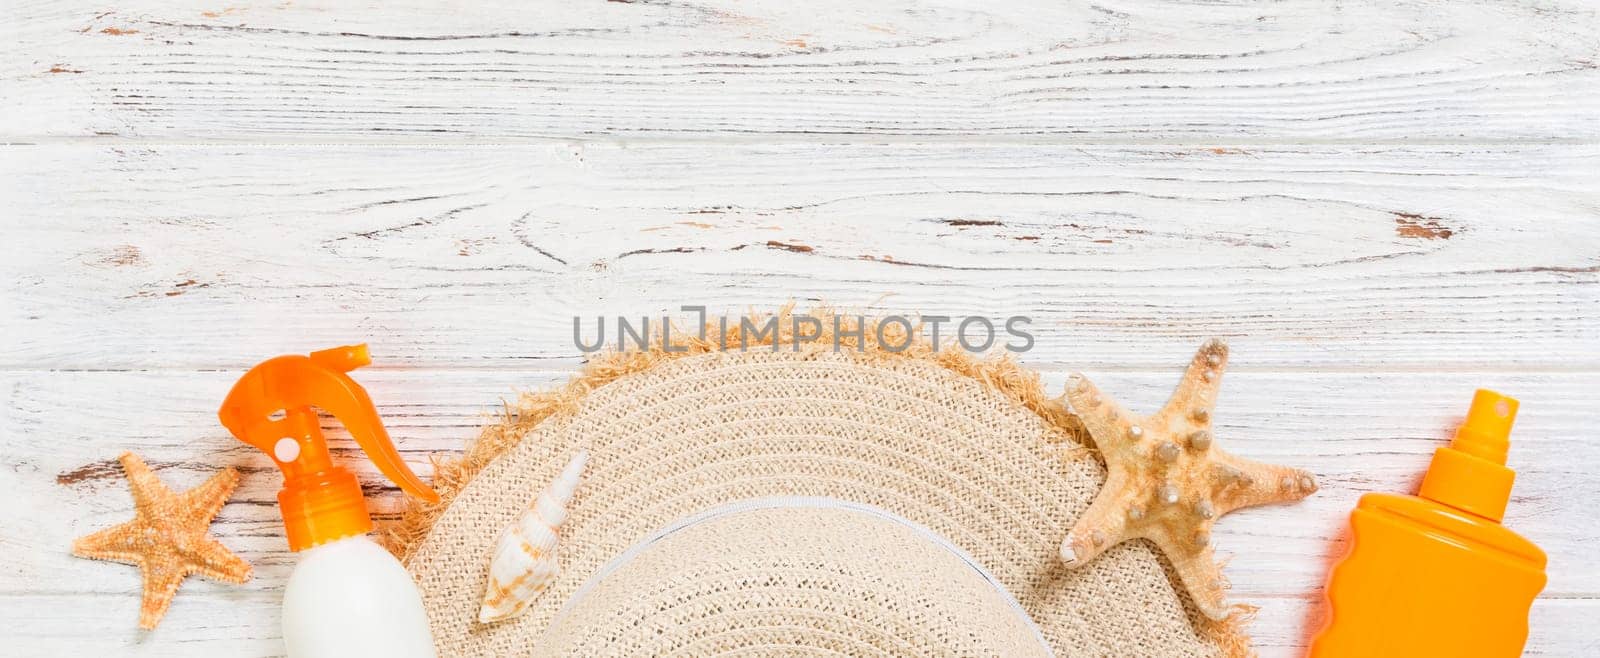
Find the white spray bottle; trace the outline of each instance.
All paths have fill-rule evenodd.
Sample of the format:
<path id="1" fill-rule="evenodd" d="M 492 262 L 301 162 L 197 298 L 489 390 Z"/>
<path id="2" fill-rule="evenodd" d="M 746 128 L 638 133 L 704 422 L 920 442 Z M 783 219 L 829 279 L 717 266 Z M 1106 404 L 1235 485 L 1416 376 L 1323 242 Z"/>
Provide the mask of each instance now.
<path id="1" fill-rule="evenodd" d="M 299 355 L 281 356 L 256 365 L 234 385 L 218 414 L 223 425 L 241 440 L 269 454 L 286 477 L 278 496 L 289 545 L 300 557 L 284 593 L 283 630 L 289 658 L 344 658 L 352 656 L 382 656 L 386 658 L 436 658 L 429 622 L 414 581 L 395 557 L 367 536 L 373 527 L 356 475 L 333 464 L 313 405 L 339 418 L 379 470 L 411 495 L 435 503 L 440 498 L 404 464 L 383 426 L 367 393 L 345 373 L 371 362 L 364 344 Z"/>

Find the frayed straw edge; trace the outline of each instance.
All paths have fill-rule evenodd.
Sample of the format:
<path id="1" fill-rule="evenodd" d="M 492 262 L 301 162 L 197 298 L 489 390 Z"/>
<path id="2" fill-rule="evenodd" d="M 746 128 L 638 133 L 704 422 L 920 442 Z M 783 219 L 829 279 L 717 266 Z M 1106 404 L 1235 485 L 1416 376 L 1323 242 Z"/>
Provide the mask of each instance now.
<path id="1" fill-rule="evenodd" d="M 1228 658 L 1244 658 L 1257 655 L 1250 644 L 1250 639 L 1244 629 L 1255 617 L 1259 608 L 1253 604 L 1235 603 L 1229 606 L 1230 612 L 1223 620 L 1213 620 L 1196 611 L 1191 614 L 1191 618 L 1201 620 L 1201 630 L 1204 635 L 1218 644 Z M 1231 590 L 1232 584 L 1223 572 L 1231 556 L 1219 561 L 1218 571 L 1222 590 Z M 1180 582 L 1176 578 L 1174 573 L 1173 582 Z"/>
<path id="2" fill-rule="evenodd" d="M 914 324 L 908 333 L 899 323 L 882 326 L 882 342 L 865 315 L 843 316 L 825 307 L 796 315 L 792 301 L 771 314 L 750 311 L 741 322 L 720 327 L 708 322 L 701 334 L 683 331 L 674 323 L 670 346 L 657 336 L 646 350 L 608 351 L 594 356 L 563 387 L 520 395 L 515 403 L 504 402 L 499 421 L 485 426 L 460 457 L 448 459 L 432 458 L 434 473 L 431 485 L 441 498 L 437 504 L 408 498 L 399 519 L 382 525 L 379 534 L 389 550 L 404 562 L 463 488 L 494 460 L 518 444 L 526 434 L 548 419 L 572 414 L 590 392 L 623 377 L 645 371 L 676 359 L 735 349 L 748 352 L 756 348 L 789 349 L 802 353 L 813 354 L 834 349 L 851 350 L 868 358 L 921 360 L 973 379 L 990 390 L 1016 402 L 1038 415 L 1063 441 L 1070 440 L 1081 446 L 1093 446 L 1092 439 L 1077 417 L 1068 411 L 1059 396 L 1048 396 L 1038 373 L 1018 365 L 1008 354 L 976 356 L 961 349 L 939 349 L 923 336 L 923 324 Z M 1243 628 L 1255 615 L 1255 606 L 1235 604 L 1233 613 L 1222 621 L 1203 619 L 1202 634 L 1217 643 L 1228 657 L 1253 655 Z M 797 333 L 797 317 L 811 317 L 820 323 L 818 334 Z M 1088 457 L 1090 447 L 1069 448 L 1068 458 Z M 771 317 L 776 319 L 776 332 L 746 331 L 763 327 Z"/>
<path id="3" fill-rule="evenodd" d="M 1216 643 L 1229 658 L 1247 658 L 1257 655 L 1251 646 L 1251 640 L 1245 629 L 1255 618 L 1259 607 L 1249 604 L 1237 603 L 1232 605 L 1230 614 L 1222 620 L 1218 621 L 1205 618 L 1201 628 L 1202 634 Z"/>

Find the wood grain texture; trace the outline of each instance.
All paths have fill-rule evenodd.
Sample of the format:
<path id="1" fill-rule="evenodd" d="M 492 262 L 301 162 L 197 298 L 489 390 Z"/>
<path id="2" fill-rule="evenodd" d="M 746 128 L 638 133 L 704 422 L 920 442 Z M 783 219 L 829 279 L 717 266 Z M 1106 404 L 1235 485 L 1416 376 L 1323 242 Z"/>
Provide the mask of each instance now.
<path id="1" fill-rule="evenodd" d="M 389 364 L 428 367 L 573 366 L 572 319 L 669 314 L 696 303 L 737 313 L 790 298 L 876 310 L 1033 318 L 1036 362 L 1166 368 L 1173 344 L 1192 348 L 1207 336 L 1232 337 L 1249 367 L 1368 369 L 1372 367 L 1590 369 L 1600 366 L 1600 236 L 1594 229 L 1600 149 L 1593 146 L 1362 148 L 1283 147 L 1217 151 L 1166 147 L 569 145 L 502 147 L 19 147 L 0 179 L 18 210 L 0 283 L 13 302 L 0 311 L 0 365 L 78 369 L 241 366 L 256 355 L 381 335 Z"/>
<path id="2" fill-rule="evenodd" d="M 1600 16 L 1588 2 L 1243 2 L 958 2 L 794 3 L 783 0 L 494 3 L 469 10 L 447 3 L 408 1 L 365 7 L 331 1 L 210 3 L 137 1 L 118 3 L 9 2 L 0 70 L 0 138 L 101 137 L 259 141 L 376 141 L 441 138 L 493 141 L 610 136 L 637 138 L 895 136 L 964 140 L 1025 136 L 1074 142 L 1341 141 L 1591 140 L 1600 134 Z"/>
<path id="3" fill-rule="evenodd" d="M 1324 489 L 1305 503 L 1233 514 L 1216 531 L 1238 599 L 1262 606 L 1251 632 L 1262 656 L 1299 656 L 1320 617 L 1321 583 L 1355 499 L 1366 490 L 1409 491 L 1478 386 L 1497 387 L 1524 400 L 1510 463 L 1520 473 L 1507 521 L 1549 550 L 1551 584 L 1534 606 L 1528 656 L 1600 654 L 1600 512 L 1596 511 L 1600 373 L 1600 12 L 1592 2 L 1160 1 L 795 3 L 772 0 L 486 3 L 285 1 L 212 3 L 16 0 L 0 6 L 0 533 L 0 627 L 8 628 L 7 655 L 279 656 L 278 598 L 289 569 L 269 461 L 225 435 L 213 412 L 237 373 L 264 356 L 369 339 L 379 364 L 360 372 L 413 469 L 458 451 L 505 395 L 560 382 L 580 365 L 570 318 L 677 315 L 684 303 L 736 314 L 793 300 L 869 312 L 1032 317 L 1035 348 L 1020 357 L 1057 389 L 1078 368 L 1130 407 L 1156 409 L 1202 338 L 1227 337 L 1235 355 L 1217 412 L 1219 442 L 1239 454 L 1312 469 Z M 70 538 L 126 519 L 130 506 L 114 457 L 137 450 L 175 487 L 193 486 L 222 466 L 240 466 L 245 480 L 213 529 L 258 568 L 243 589 L 190 580 L 157 632 L 136 632 L 137 576 L 131 568 L 70 558 Z M 338 456 L 360 471 L 381 518 L 401 502 L 332 426 Z"/>

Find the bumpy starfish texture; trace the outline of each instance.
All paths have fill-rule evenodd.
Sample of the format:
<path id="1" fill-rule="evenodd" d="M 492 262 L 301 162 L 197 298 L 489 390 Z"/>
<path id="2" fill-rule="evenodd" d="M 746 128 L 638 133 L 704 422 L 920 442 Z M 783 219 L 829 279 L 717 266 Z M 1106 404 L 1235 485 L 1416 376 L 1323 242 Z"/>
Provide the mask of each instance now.
<path id="1" fill-rule="evenodd" d="M 1106 549 L 1123 541 L 1142 538 L 1152 541 L 1169 557 L 1179 578 L 1201 613 L 1219 621 L 1231 614 L 1224 595 L 1226 584 L 1210 547 L 1210 532 L 1216 518 L 1242 507 L 1298 500 L 1316 491 L 1315 479 L 1307 471 L 1262 463 L 1230 455 L 1214 445 L 1211 414 L 1228 354 L 1224 343 L 1213 339 L 1200 348 L 1175 391 L 1161 410 L 1145 418 L 1129 413 L 1105 396 L 1081 374 L 1073 374 L 1065 396 L 1086 427 L 1104 459 L 1109 474 L 1104 486 L 1063 542 L 1060 555 L 1069 568 L 1085 565 Z"/>
<path id="2" fill-rule="evenodd" d="M 164 486 L 143 461 L 131 453 L 124 453 L 119 459 L 130 484 L 136 512 L 133 520 L 75 540 L 72 553 L 81 557 L 120 562 L 139 566 L 143 579 L 143 595 L 139 625 L 146 630 L 155 628 L 167 610 L 179 586 L 188 575 L 197 574 L 219 581 L 236 584 L 245 582 L 251 574 L 251 565 L 209 536 L 208 526 L 237 486 L 239 474 L 230 468 L 214 476 L 197 488 L 178 494 Z"/>

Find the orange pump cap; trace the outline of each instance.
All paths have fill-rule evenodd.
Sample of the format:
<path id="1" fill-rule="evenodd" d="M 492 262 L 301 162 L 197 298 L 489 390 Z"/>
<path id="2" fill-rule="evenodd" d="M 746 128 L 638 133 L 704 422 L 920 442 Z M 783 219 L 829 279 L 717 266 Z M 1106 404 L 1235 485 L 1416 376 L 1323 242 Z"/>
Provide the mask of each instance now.
<path id="1" fill-rule="evenodd" d="M 267 453 L 284 474 L 285 484 L 278 497 L 291 551 L 303 550 L 325 542 L 370 532 L 372 525 L 356 475 L 333 463 L 314 406 L 328 412 L 340 420 L 377 468 L 407 493 L 433 503 L 440 499 L 402 460 L 365 390 L 345 373 L 371 363 L 366 344 L 315 351 L 307 356 L 285 355 L 262 362 L 243 375 L 230 391 L 219 412 L 219 419 L 238 439 Z"/>
<path id="2" fill-rule="evenodd" d="M 1419 495 L 1497 522 L 1503 518 L 1515 475 L 1505 464 L 1509 447 L 1509 437 L 1519 404 L 1516 399 L 1487 389 L 1478 389 L 1466 418 L 1449 446 L 1437 450 L 1419 491 Z"/>

